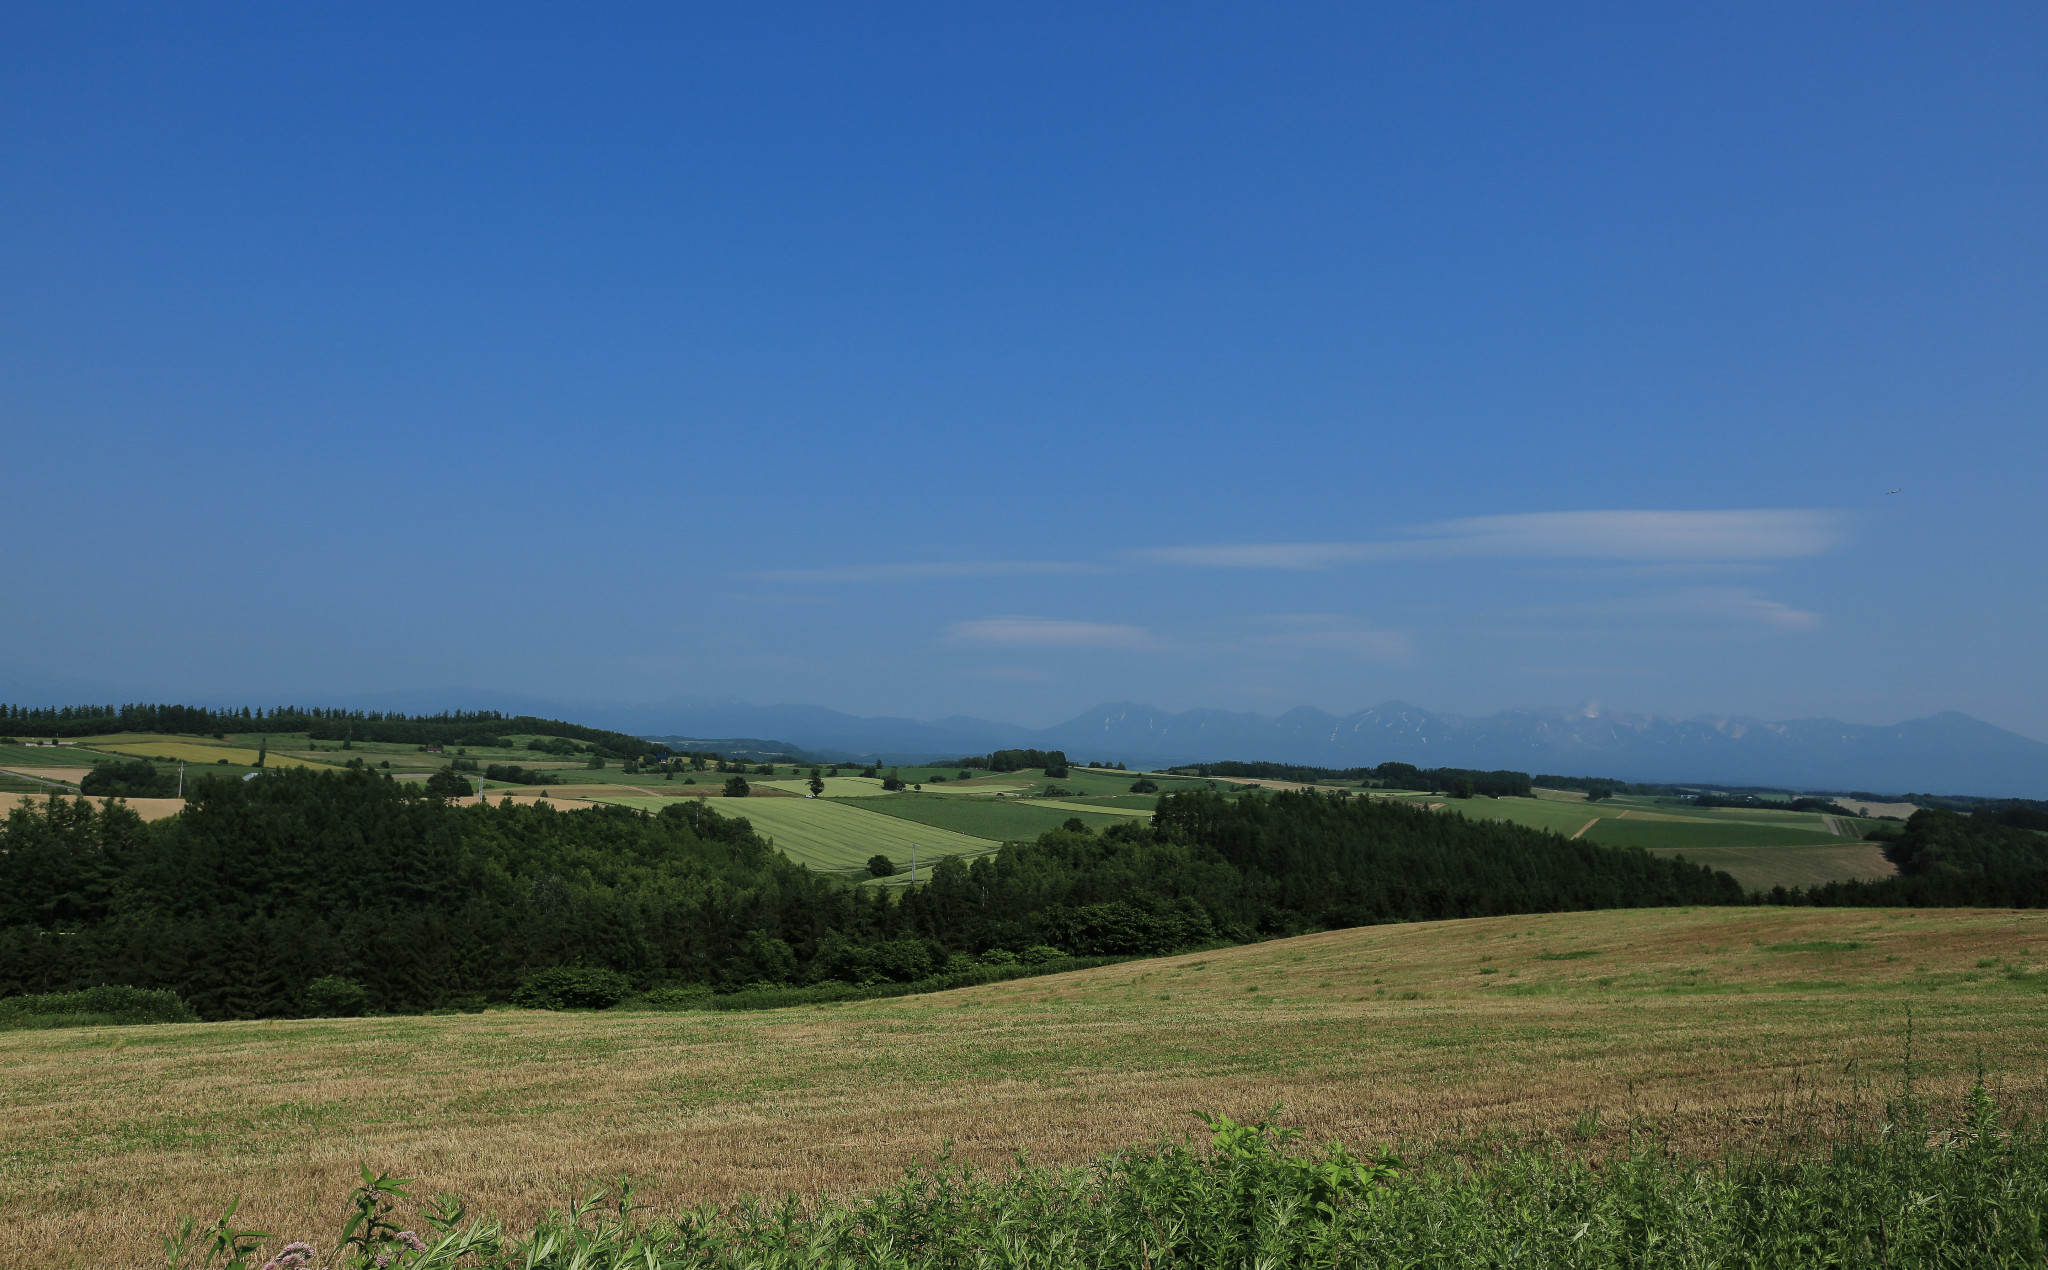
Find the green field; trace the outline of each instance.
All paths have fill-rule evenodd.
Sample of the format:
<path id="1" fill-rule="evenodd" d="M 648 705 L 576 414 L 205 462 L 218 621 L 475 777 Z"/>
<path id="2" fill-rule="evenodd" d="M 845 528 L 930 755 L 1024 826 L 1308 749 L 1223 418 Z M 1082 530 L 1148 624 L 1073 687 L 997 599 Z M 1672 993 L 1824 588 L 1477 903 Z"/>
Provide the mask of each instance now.
<path id="1" fill-rule="evenodd" d="M 1029 805 L 1059 810 L 1067 813 L 1110 814 L 1143 820 L 1149 820 L 1153 814 L 1150 808 L 1129 808 L 1117 807 L 1107 799 L 1092 803 L 1052 799 L 1031 799 L 1026 801 Z"/>
<path id="2" fill-rule="evenodd" d="M 856 798 L 889 796 L 882 788 L 880 778 L 841 777 L 821 777 L 825 798 Z M 774 779 L 749 777 L 750 784 L 764 786 L 802 795 L 809 793 L 808 779 Z M 725 779 L 714 774 L 697 776 L 701 784 L 708 778 L 715 784 Z"/>
<path id="3" fill-rule="evenodd" d="M 0 745 L 0 766 L 9 768 L 58 767 L 90 767 L 99 755 L 68 746 L 57 747 L 43 746 Z"/>
<path id="4" fill-rule="evenodd" d="M 844 802 L 827 799 L 762 798 L 719 802 L 715 809 L 724 816 L 742 815 L 791 859 L 825 871 L 849 871 L 864 868 L 870 858 L 879 853 L 907 866 L 914 842 L 920 863 L 946 855 L 980 854 L 995 850 L 995 842 L 942 828 L 921 827 Z M 597 799 L 646 809 L 647 799 Z"/>
<path id="5" fill-rule="evenodd" d="M 1019 799 L 966 799 L 945 796 L 911 795 L 871 801 L 874 812 L 979 838 L 1001 841 L 1029 840 L 1074 818 L 1096 831 L 1130 819 L 1126 815 L 1095 812 L 1079 812 L 1031 804 Z"/>

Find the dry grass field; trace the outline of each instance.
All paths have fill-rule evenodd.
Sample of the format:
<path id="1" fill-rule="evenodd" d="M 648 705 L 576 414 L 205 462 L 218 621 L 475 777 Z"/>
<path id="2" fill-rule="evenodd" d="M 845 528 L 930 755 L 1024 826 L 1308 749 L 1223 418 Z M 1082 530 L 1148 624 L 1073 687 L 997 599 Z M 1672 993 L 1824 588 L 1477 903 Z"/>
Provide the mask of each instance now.
<path id="1" fill-rule="evenodd" d="M 1365 928 L 892 1001 L 747 1014 L 515 1012 L 364 1020 L 286 1021 L 1 1033 L 0 1265 L 149 1265 L 155 1240 L 181 1212 L 210 1213 L 239 1193 L 249 1223 L 294 1237 L 335 1228 L 338 1202 L 359 1162 L 469 1197 L 475 1207 L 522 1221 L 596 1183 L 631 1177 L 656 1206 L 787 1190 L 844 1192 L 883 1182 L 950 1139 L 963 1157 L 996 1164 L 1018 1149 L 1058 1162 L 1189 1128 L 1192 1108 L 1252 1114 L 1278 1101 L 1317 1138 L 1471 1149 L 1503 1135 L 1550 1135 L 1597 1150 L 1625 1134 L 1632 1117 L 1692 1149 L 1755 1143 L 1838 1098 L 1879 1097 L 1897 1082 L 1909 1006 L 1927 1091 L 1952 1097 L 1979 1058 L 2003 1094 L 2039 1105 L 2048 1064 L 2048 913 L 1781 910 L 1745 908 L 1555 915 Z"/>
<path id="2" fill-rule="evenodd" d="M 184 799 L 175 798 L 130 798 L 117 800 L 98 798 L 93 800 L 104 806 L 111 801 L 120 801 L 146 821 L 158 820 L 181 812 L 185 805 Z M 0 817 L 4 817 L 17 806 L 27 803 L 40 803 L 49 796 L 44 793 L 0 793 Z"/>

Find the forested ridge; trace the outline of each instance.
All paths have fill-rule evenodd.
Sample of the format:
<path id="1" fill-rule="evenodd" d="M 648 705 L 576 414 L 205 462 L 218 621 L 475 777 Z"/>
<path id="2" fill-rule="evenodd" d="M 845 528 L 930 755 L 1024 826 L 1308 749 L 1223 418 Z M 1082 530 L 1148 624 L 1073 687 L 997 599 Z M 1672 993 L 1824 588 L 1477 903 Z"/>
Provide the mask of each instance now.
<path id="1" fill-rule="evenodd" d="M 36 738 L 68 738 L 120 733 L 206 735 L 222 733 L 304 733 L 314 740 L 354 740 L 419 745 L 491 745 L 507 734 L 531 734 L 574 739 L 621 757 L 648 755 L 665 748 L 628 734 L 531 716 L 507 716 L 495 711 L 454 711 L 425 715 L 319 707 L 224 708 L 145 704 L 34 707 L 0 704 L 0 735 Z"/>
<path id="2" fill-rule="evenodd" d="M 368 773 L 290 770 L 249 782 L 201 780 L 183 814 L 147 825 L 124 807 L 58 798 L 15 810 L 0 833 L 0 995 L 71 990 L 107 982 L 174 990 L 208 1018 L 301 1013 L 310 981 L 340 974 L 364 986 L 375 1009 L 404 1010 L 504 999 L 531 973 L 576 964 L 618 970 L 638 985 L 911 981 L 945 969 L 951 958 L 1049 946 L 1077 955 L 1152 953 L 1374 922 L 1653 904 L 1736 902 L 1742 895 L 1726 874 L 1495 822 L 1474 822 L 1403 806 L 1309 793 L 1229 797 L 1203 792 L 1163 798 L 1155 827 L 1121 824 L 1102 834 L 1064 828 L 971 862 L 944 858 L 924 886 L 897 894 L 809 872 L 775 851 L 743 818 L 684 801 L 653 815 L 614 807 L 562 813 L 543 806 L 451 806 L 417 787 Z"/>

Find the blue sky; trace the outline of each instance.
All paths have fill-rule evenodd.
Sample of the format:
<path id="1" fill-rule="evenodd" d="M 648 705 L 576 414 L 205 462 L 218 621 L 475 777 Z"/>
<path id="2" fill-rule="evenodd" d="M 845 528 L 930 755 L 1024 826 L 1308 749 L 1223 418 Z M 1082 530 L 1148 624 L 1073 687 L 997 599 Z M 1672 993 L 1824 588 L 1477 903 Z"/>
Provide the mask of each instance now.
<path id="1" fill-rule="evenodd" d="M 927 717 L 961 712 L 1044 725 L 1106 698 L 1275 712 L 1306 703 L 1341 713 L 1392 697 L 1466 714 L 1536 704 L 1885 722 L 1951 708 L 2047 738 L 2048 510 L 2041 495 L 2048 318 L 2048 10 L 2037 5 L 1301 6 L 220 6 L 11 6 L 0 23 L 0 594 L 0 699 L 491 700 L 494 692 L 589 703 L 718 696 Z"/>

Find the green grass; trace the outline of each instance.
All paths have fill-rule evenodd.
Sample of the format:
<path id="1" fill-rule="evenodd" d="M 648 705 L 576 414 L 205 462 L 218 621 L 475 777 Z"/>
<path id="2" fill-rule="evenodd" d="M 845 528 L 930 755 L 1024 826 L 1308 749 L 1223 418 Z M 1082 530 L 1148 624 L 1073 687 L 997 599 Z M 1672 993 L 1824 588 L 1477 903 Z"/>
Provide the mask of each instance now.
<path id="1" fill-rule="evenodd" d="M 1120 807 L 1128 809 L 1156 810 L 1159 799 L 1158 795 L 1140 795 L 1126 794 L 1118 796 L 1110 796 L 1088 799 L 1089 805 L 1099 805 Z"/>
<path id="2" fill-rule="evenodd" d="M 95 759 L 103 756 L 66 746 L 60 747 L 9 745 L 0 745 L 0 767 L 25 768 L 54 766 L 61 767 L 90 767 Z"/>
<path id="3" fill-rule="evenodd" d="M 947 855 L 987 853 L 997 846 L 993 841 L 942 828 L 922 827 L 845 802 L 826 799 L 761 798 L 718 802 L 716 809 L 723 816 L 744 816 L 790 858 L 829 872 L 863 868 L 871 857 L 880 853 L 907 867 L 914 842 L 920 864 Z M 645 808 L 646 799 L 620 800 L 622 804 Z"/>
<path id="4" fill-rule="evenodd" d="M 1078 819 L 1096 832 L 1132 818 L 1124 814 L 1079 812 L 1060 808 L 1035 806 L 1018 799 L 968 799 L 955 797 L 910 795 L 872 801 L 872 811 L 884 815 L 994 841 L 1019 841 L 1033 839 L 1045 831 L 1062 826 L 1069 818 Z"/>
<path id="5" fill-rule="evenodd" d="M 825 798 L 858 798 L 892 796 L 882 789 L 880 778 L 841 777 L 821 777 Z M 801 779 L 750 777 L 749 782 L 800 794 L 808 794 L 808 778 Z M 714 785 L 727 778 L 711 772 L 708 777 Z M 696 774 L 700 784 L 706 782 L 707 774 Z"/>

